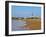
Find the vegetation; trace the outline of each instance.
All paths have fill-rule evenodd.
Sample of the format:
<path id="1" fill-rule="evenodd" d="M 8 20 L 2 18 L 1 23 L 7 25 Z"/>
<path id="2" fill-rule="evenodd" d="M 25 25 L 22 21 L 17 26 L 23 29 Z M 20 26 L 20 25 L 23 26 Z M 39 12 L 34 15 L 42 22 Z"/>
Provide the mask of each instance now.
<path id="1" fill-rule="evenodd" d="M 20 17 L 12 17 L 12 19 L 18 19 L 16 20 L 22 19 L 20 20 L 27 19 L 40 19 L 40 17 L 30 17 L 26 18 Z"/>

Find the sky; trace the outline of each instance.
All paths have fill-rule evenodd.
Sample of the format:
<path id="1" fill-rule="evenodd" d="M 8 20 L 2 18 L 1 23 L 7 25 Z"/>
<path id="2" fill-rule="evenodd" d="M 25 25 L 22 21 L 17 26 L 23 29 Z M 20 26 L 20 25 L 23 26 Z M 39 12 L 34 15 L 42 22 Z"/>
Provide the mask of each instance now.
<path id="1" fill-rule="evenodd" d="M 12 13 L 12 16 L 19 17 L 31 17 L 32 15 L 33 12 L 33 16 L 41 16 L 41 7 L 31 6 L 18 6 L 12 5 L 11 9 Z"/>

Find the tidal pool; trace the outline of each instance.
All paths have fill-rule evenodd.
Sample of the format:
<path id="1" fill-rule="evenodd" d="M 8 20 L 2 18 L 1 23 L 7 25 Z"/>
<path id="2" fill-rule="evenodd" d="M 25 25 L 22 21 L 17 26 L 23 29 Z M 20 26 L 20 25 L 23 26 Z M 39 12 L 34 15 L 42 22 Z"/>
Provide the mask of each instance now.
<path id="1" fill-rule="evenodd" d="M 12 31 L 14 31 L 25 30 L 24 27 L 26 24 L 26 22 L 22 20 L 16 20 L 12 19 Z"/>

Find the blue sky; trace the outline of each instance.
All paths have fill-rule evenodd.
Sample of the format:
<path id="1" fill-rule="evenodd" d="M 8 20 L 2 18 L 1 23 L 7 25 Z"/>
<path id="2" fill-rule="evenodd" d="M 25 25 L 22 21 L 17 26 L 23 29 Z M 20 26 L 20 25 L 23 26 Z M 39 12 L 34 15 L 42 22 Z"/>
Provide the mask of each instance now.
<path id="1" fill-rule="evenodd" d="M 13 5 L 11 8 L 13 9 L 11 9 L 12 13 L 12 16 L 19 17 L 31 17 L 32 15 L 32 11 L 35 17 L 36 16 L 41 16 L 41 7 L 29 6 L 17 6 Z"/>

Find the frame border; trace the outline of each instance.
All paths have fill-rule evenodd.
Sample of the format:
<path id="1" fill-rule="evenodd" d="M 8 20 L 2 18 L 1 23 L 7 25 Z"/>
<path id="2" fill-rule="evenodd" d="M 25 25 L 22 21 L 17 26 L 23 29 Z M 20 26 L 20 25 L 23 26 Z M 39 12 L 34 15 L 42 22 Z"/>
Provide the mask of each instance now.
<path id="1" fill-rule="evenodd" d="M 25 35 L 30 35 L 41 34 L 45 34 L 45 3 L 41 3 L 35 2 L 28 2 L 16 1 L 5 1 L 5 36 L 14 36 Z M 44 7 L 44 20 L 43 18 L 44 22 L 44 32 L 42 33 L 33 33 L 21 34 L 15 34 L 9 35 L 9 3 L 21 3 L 32 4 L 42 4 Z"/>

